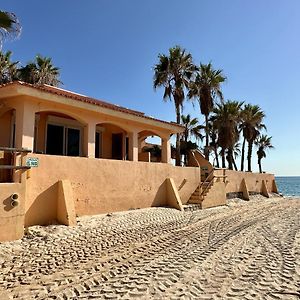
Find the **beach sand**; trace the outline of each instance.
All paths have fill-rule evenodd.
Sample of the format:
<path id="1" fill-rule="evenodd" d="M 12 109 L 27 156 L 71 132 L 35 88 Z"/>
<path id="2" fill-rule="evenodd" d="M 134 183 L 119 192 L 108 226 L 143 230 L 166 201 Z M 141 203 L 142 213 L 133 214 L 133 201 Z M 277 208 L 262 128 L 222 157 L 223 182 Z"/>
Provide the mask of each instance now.
<path id="1" fill-rule="evenodd" d="M 28 229 L 23 240 L 0 244 L 0 299 L 126 299 L 130 298 L 143 299 L 300 299 L 300 199 L 273 198 L 267 199 L 261 196 L 252 196 L 250 202 L 231 198 L 226 206 L 212 209 L 182 212 L 169 208 L 150 208 L 106 215 L 79 218 L 77 227 L 53 225 L 47 227 L 35 226 Z"/>

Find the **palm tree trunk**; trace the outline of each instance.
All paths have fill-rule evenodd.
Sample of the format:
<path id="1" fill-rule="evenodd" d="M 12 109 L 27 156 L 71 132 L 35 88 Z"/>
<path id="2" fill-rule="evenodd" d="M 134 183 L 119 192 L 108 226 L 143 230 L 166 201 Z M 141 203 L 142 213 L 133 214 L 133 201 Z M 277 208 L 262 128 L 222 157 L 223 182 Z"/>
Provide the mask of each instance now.
<path id="1" fill-rule="evenodd" d="M 232 160 L 235 171 L 238 171 L 238 169 L 234 158 L 232 158 Z"/>
<path id="2" fill-rule="evenodd" d="M 208 119 L 208 115 L 205 115 L 205 130 L 206 134 L 205 139 L 205 146 L 204 153 L 206 160 L 210 161 L 209 160 L 209 132 L 208 121 L 209 123 Z"/>
<path id="3" fill-rule="evenodd" d="M 258 162 L 259 168 L 259 172 L 262 173 L 262 169 L 261 160 L 259 157 Z"/>
<path id="4" fill-rule="evenodd" d="M 185 149 L 184 153 L 185 151 L 184 156 L 184 165 L 187 166 L 188 160 L 188 155 L 187 146 L 186 148 L 188 137 L 186 133 L 184 139 L 185 145 Z"/>
<path id="5" fill-rule="evenodd" d="M 223 147 L 221 151 L 222 163 L 222 168 L 226 168 L 225 155 L 225 150 Z"/>
<path id="6" fill-rule="evenodd" d="M 244 163 L 245 149 L 246 140 L 244 136 L 243 144 L 242 144 L 241 159 L 241 171 L 244 171 Z"/>
<path id="7" fill-rule="evenodd" d="M 232 161 L 233 157 L 232 153 L 232 149 L 228 149 L 228 166 L 229 164 L 228 168 L 231 170 L 233 170 L 233 162 Z"/>
<path id="8" fill-rule="evenodd" d="M 181 165 L 180 144 L 180 133 L 177 133 L 176 138 L 176 166 L 180 166 Z M 181 119 L 180 106 L 176 106 L 176 118 L 177 124 L 179 124 L 181 123 Z"/>
<path id="9" fill-rule="evenodd" d="M 216 167 L 219 168 L 219 159 L 216 145 L 214 148 L 214 150 L 216 161 Z"/>
<path id="10" fill-rule="evenodd" d="M 252 172 L 251 167 L 251 162 L 252 152 L 253 142 L 252 140 L 248 142 L 248 158 L 247 156 L 248 162 L 248 172 Z"/>

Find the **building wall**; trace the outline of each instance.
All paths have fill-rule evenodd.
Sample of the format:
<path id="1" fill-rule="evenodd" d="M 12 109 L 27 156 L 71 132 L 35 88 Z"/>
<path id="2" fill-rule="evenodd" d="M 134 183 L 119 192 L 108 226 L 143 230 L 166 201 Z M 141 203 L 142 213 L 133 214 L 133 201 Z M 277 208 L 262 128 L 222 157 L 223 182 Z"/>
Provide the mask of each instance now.
<path id="1" fill-rule="evenodd" d="M 207 208 L 219 206 L 227 204 L 226 203 L 226 201 L 225 184 L 223 180 L 224 179 L 218 178 L 214 180 L 214 183 L 209 192 L 202 203 L 202 208 Z"/>
<path id="2" fill-rule="evenodd" d="M 165 180 L 170 177 L 174 179 L 176 186 L 179 187 L 185 178 L 186 182 L 182 187 L 179 192 L 182 202 L 186 203 L 196 188 L 199 183 L 199 169 L 191 167 L 187 168 L 176 167 L 169 164 L 159 163 L 151 163 L 72 157 L 53 156 L 47 155 L 32 154 L 31 156 L 39 158 L 40 164 L 38 168 L 33 168 L 30 172 L 30 177 L 27 181 L 27 192 L 25 226 L 37 224 L 48 224 L 56 218 L 57 210 L 56 202 L 58 190 L 57 182 L 60 180 L 69 180 L 72 186 L 75 205 L 75 210 L 77 215 L 91 215 L 132 209 L 166 205 L 166 189 Z"/>
<path id="3" fill-rule="evenodd" d="M 39 119 L 37 122 L 37 140 L 35 141 L 36 145 L 36 151 L 41 153 L 45 153 L 46 133 L 47 114 L 48 113 L 40 113 L 39 115 Z"/>
<path id="4" fill-rule="evenodd" d="M 101 124 L 103 125 L 98 125 L 103 129 L 102 134 L 102 158 L 112 159 L 112 134 L 116 134 L 121 133 L 123 134 L 123 145 L 124 143 L 123 150 L 123 156 L 125 151 L 124 147 L 125 145 L 125 140 L 124 140 L 126 135 L 126 131 L 125 131 L 119 127 L 111 124 Z"/>
<path id="5" fill-rule="evenodd" d="M 194 167 L 200 166 L 201 168 L 201 180 L 204 181 L 209 174 L 213 171 L 213 167 L 212 165 L 209 161 L 208 162 L 200 151 L 193 151 L 194 155 L 190 152 L 188 156 L 188 166 L 196 166 Z"/>
<path id="6" fill-rule="evenodd" d="M 7 241 L 14 240 L 22 238 L 24 229 L 24 222 L 25 208 L 24 210 L 25 202 L 25 183 L 1 183 L 0 190 L 0 241 Z M 19 200 L 18 198 L 19 205 L 14 207 L 11 204 L 11 195 L 15 193 L 19 194 Z"/>
<path id="7" fill-rule="evenodd" d="M 249 192 L 253 192 L 260 193 L 262 186 L 262 181 L 265 180 L 267 187 L 269 192 L 272 192 L 272 185 L 275 178 L 273 174 L 261 173 L 255 173 L 236 171 L 224 169 L 218 169 L 220 170 L 215 170 L 214 175 L 225 175 L 226 177 L 225 181 L 226 189 L 225 188 L 226 193 L 242 192 L 242 180 L 245 179 L 247 186 Z"/>

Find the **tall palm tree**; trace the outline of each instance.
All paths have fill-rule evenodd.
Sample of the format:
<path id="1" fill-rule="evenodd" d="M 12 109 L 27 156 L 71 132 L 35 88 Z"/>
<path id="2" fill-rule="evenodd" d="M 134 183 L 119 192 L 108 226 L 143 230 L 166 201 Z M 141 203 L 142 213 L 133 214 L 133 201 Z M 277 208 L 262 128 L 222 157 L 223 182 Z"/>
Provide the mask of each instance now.
<path id="1" fill-rule="evenodd" d="M 196 138 L 198 140 L 203 138 L 201 131 L 203 128 L 203 126 L 199 124 L 198 118 L 191 118 L 191 115 L 189 114 L 185 115 L 182 115 L 181 117 L 182 123 L 180 123 L 184 126 L 183 139 L 186 142 L 192 137 Z"/>
<path id="2" fill-rule="evenodd" d="M 154 76 L 153 85 L 155 90 L 159 87 L 164 87 L 164 93 L 163 98 L 165 101 L 169 100 L 174 102 L 176 114 L 176 121 L 179 125 L 181 121 L 181 113 L 185 96 L 185 90 L 189 85 L 190 80 L 194 73 L 195 67 L 192 61 L 192 57 L 190 53 L 187 53 L 185 49 L 183 49 L 179 46 L 176 46 L 169 49 L 169 55 L 159 54 L 158 59 L 158 63 L 154 67 Z M 176 165 L 179 166 L 180 164 L 180 134 L 177 134 L 176 141 Z"/>
<path id="3" fill-rule="evenodd" d="M 183 138 L 181 142 L 181 149 L 184 153 L 185 165 L 187 165 L 187 151 L 190 146 L 195 146 L 190 143 L 189 143 L 191 138 L 193 137 L 197 140 L 202 140 L 203 136 L 202 137 L 201 131 L 203 128 L 203 126 L 199 124 L 198 118 L 191 118 L 191 117 L 191 114 L 183 115 L 181 117 L 183 127 L 184 125 L 184 130 L 183 135 L 182 133 Z"/>
<path id="4" fill-rule="evenodd" d="M 241 113 L 242 120 L 240 125 L 240 129 L 243 133 L 242 155 L 241 158 L 241 171 L 245 170 L 244 169 L 244 157 L 246 140 L 248 143 L 248 154 L 247 158 L 248 162 L 248 171 L 251 172 L 251 161 L 253 144 L 255 140 L 262 129 L 266 126 L 262 123 L 265 115 L 261 108 L 257 105 L 246 104 Z"/>
<path id="5" fill-rule="evenodd" d="M 209 120 L 209 125 L 208 125 L 210 137 L 210 144 L 209 142 L 210 150 L 212 150 L 214 152 L 215 160 L 216 164 L 214 165 L 218 168 L 220 167 L 219 160 L 218 148 L 219 146 L 217 142 L 218 138 L 218 130 L 216 126 L 216 124 L 213 120 Z"/>
<path id="6" fill-rule="evenodd" d="M 213 114 L 212 119 L 215 123 L 218 130 L 218 140 L 217 142 L 221 148 L 222 164 L 223 169 L 226 167 L 225 159 L 226 149 L 227 151 L 228 161 L 229 165 L 229 169 L 233 169 L 233 157 L 234 145 L 239 141 L 239 135 L 238 126 L 241 118 L 240 114 L 243 103 L 244 102 L 232 101 L 229 100 L 227 101 L 216 105 L 215 109 L 213 110 L 214 116 Z"/>
<path id="7" fill-rule="evenodd" d="M 59 68 L 55 67 L 52 62 L 52 59 L 48 57 L 42 57 L 41 55 L 37 55 L 35 61 L 29 63 L 24 67 L 19 70 L 20 74 L 20 79 L 26 82 L 33 84 L 41 85 L 46 84 L 54 86 L 59 86 L 60 82 L 59 77 L 60 73 Z"/>
<path id="8" fill-rule="evenodd" d="M 261 135 L 256 139 L 255 144 L 258 148 L 257 154 L 258 158 L 259 172 L 262 173 L 262 169 L 261 160 L 266 157 L 266 150 L 271 149 L 275 148 L 274 147 L 272 144 L 272 140 L 271 142 L 272 137 L 268 137 L 267 135 Z"/>
<path id="9" fill-rule="evenodd" d="M 226 79 L 221 70 L 214 70 L 211 63 L 207 64 L 200 64 L 197 74 L 194 81 L 190 85 L 188 96 L 191 99 L 195 98 L 199 103 L 201 113 L 205 116 L 205 129 L 206 135 L 204 152 L 206 160 L 209 160 L 209 114 L 212 112 L 216 98 L 223 100 L 223 95 L 221 89 L 221 85 Z"/>
<path id="10" fill-rule="evenodd" d="M 33 62 L 31 62 L 26 65 L 27 66 L 21 67 L 18 71 L 18 76 L 20 80 L 28 83 L 35 84 L 36 82 L 36 75 L 37 71 L 36 70 L 37 68 L 35 63 Z"/>
<path id="11" fill-rule="evenodd" d="M 241 151 L 240 150 L 240 143 L 238 142 L 237 141 L 233 147 L 232 152 L 233 153 L 229 153 L 231 152 L 227 151 L 227 159 L 229 163 L 231 158 L 232 161 L 232 163 L 235 171 L 238 171 L 238 168 L 236 164 L 236 160 L 240 155 Z M 231 157 L 229 156 L 231 155 Z"/>
<path id="12" fill-rule="evenodd" d="M 15 14 L 11 13 L 10 12 L 0 11 L 0 49 L 2 48 L 2 44 L 4 39 L 7 38 L 14 38 L 18 37 L 21 33 L 21 26 L 18 19 Z"/>
<path id="13" fill-rule="evenodd" d="M 0 84 L 4 84 L 12 81 L 16 79 L 17 79 L 17 66 L 18 62 L 12 62 L 11 59 L 12 52 L 11 51 L 3 52 L 0 51 Z"/>

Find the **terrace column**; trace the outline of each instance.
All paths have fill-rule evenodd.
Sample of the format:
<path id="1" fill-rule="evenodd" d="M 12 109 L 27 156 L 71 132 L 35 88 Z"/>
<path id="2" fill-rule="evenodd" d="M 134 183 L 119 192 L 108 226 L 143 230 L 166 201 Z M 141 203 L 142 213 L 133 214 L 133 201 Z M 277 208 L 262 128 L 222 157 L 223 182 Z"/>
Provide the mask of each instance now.
<path id="1" fill-rule="evenodd" d="M 84 156 L 88 157 L 89 158 L 95 158 L 95 149 L 96 131 L 96 123 L 94 122 L 89 122 L 84 128 Z"/>
<path id="2" fill-rule="evenodd" d="M 16 148 L 23 148 L 28 149 L 33 151 L 34 147 L 34 143 L 35 113 L 35 108 L 29 101 L 27 102 L 25 101 L 21 103 L 16 107 L 15 132 L 15 144 Z"/>
<path id="3" fill-rule="evenodd" d="M 129 154 L 129 160 L 132 161 L 138 161 L 138 132 L 130 132 L 129 135 L 129 150 L 128 148 Z"/>
<path id="4" fill-rule="evenodd" d="M 171 150 L 170 137 L 166 137 L 168 138 L 162 138 L 162 143 L 161 147 L 162 149 L 161 162 L 166 163 L 171 163 Z"/>

